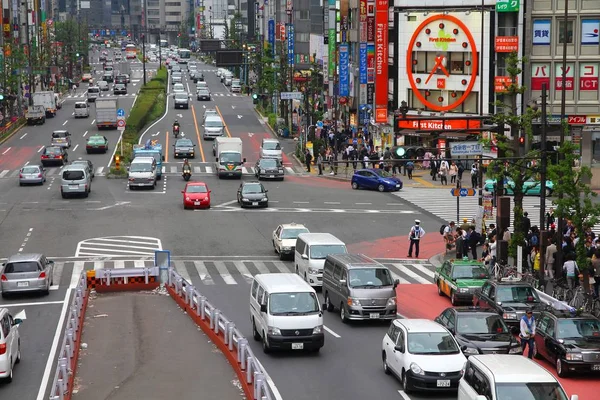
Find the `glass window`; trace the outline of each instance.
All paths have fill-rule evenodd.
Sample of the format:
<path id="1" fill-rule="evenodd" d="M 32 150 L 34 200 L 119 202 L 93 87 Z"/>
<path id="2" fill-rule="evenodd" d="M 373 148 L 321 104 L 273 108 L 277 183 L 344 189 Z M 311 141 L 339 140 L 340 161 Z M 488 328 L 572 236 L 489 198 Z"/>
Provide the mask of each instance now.
<path id="1" fill-rule="evenodd" d="M 263 188 L 261 184 L 246 184 L 248 185 L 244 185 L 242 189 L 242 193 L 247 194 L 257 194 L 262 193 L 264 192 Z"/>
<path id="2" fill-rule="evenodd" d="M 447 317 L 448 317 L 448 328 L 453 329 L 455 328 L 455 316 L 454 312 L 450 310 Z"/>
<path id="3" fill-rule="evenodd" d="M 310 259 L 325 259 L 327 255 L 332 254 L 343 254 L 347 252 L 345 245 L 313 245 L 310 249 Z"/>
<path id="4" fill-rule="evenodd" d="M 397 339 L 399 329 L 398 329 L 394 323 L 391 323 L 387 333 L 391 340 L 395 343 Z"/>
<path id="5" fill-rule="evenodd" d="M 264 304 L 263 299 L 264 289 L 261 287 L 259 287 L 257 300 L 259 303 L 260 304 Z"/>
<path id="6" fill-rule="evenodd" d="M 190 193 L 207 193 L 208 191 L 205 185 L 191 185 L 187 187 L 187 192 Z"/>
<path id="7" fill-rule="evenodd" d="M 572 45 L 573 41 L 573 30 L 574 22 L 572 21 L 567 21 L 567 43 Z M 564 21 L 560 20 L 559 19 L 558 24 L 559 43 L 564 43 L 564 37 L 565 25 Z"/>
<path id="8" fill-rule="evenodd" d="M 455 265 L 452 274 L 452 278 L 457 279 L 487 279 L 489 276 L 488 269 L 481 265 Z"/>
<path id="9" fill-rule="evenodd" d="M 281 148 L 279 142 L 275 142 L 268 141 L 264 142 L 263 143 L 263 149 L 266 150 L 281 150 Z"/>
<path id="10" fill-rule="evenodd" d="M 349 270 L 349 286 L 355 288 L 369 288 L 385 286 L 393 286 L 393 281 L 392 276 L 388 270 L 384 268 L 359 268 Z"/>
<path id="11" fill-rule="evenodd" d="M 470 314 L 463 314 L 458 317 L 456 328 L 456 332 L 462 334 L 487 334 L 508 333 L 509 331 L 501 316 L 499 315 L 492 315 L 484 316 L 476 314 L 468 315 Z"/>
<path id="12" fill-rule="evenodd" d="M 271 315 L 283 315 L 308 314 L 317 313 L 320 311 L 317 296 L 312 292 L 302 292 L 298 293 L 294 292 L 295 293 L 274 293 L 269 296 L 269 309 Z"/>
<path id="13" fill-rule="evenodd" d="M 152 170 L 152 164 L 150 163 L 132 163 L 130 167 L 130 172 L 151 172 Z"/>
<path id="14" fill-rule="evenodd" d="M 563 390 L 557 382 L 545 382 L 541 383 L 496 383 L 496 398 L 501 399 L 537 400 L 567 400 L 567 397 Z"/>
<path id="15" fill-rule="evenodd" d="M 258 290 L 258 283 L 256 280 L 253 282 L 252 289 L 251 293 L 253 298 L 256 299 L 256 297 Z"/>
<path id="16" fill-rule="evenodd" d="M 405 342 L 404 338 L 405 338 L 403 330 L 401 328 L 397 328 L 398 333 L 397 336 L 396 345 L 401 345 L 403 346 Z"/>
<path id="17" fill-rule="evenodd" d="M 297 238 L 299 234 L 304 233 L 309 233 L 308 229 L 302 228 L 288 228 L 283 230 L 281 237 L 283 239 L 292 239 Z"/>
<path id="18" fill-rule="evenodd" d="M 40 172 L 39 167 L 35 166 L 29 166 L 22 168 L 22 173 L 27 174 L 37 174 Z"/>
<path id="19" fill-rule="evenodd" d="M 334 279 L 339 280 L 341 279 L 341 267 L 338 265 L 337 264 L 334 268 L 334 272 L 333 275 Z"/>
<path id="20" fill-rule="evenodd" d="M 279 166 L 279 161 L 275 159 L 262 159 L 259 164 L 261 168 L 278 168 Z"/>
<path id="21" fill-rule="evenodd" d="M 8 319 L 6 316 L 0 320 L 0 328 L 2 332 L 2 338 L 6 338 L 8 335 L 10 331 L 10 325 L 8 321 Z"/>
<path id="22" fill-rule="evenodd" d="M 565 339 L 592 338 L 596 339 L 600 338 L 600 321 L 593 319 L 562 319 L 558 321 L 558 326 L 557 339 Z"/>
<path id="23" fill-rule="evenodd" d="M 499 286 L 496 301 L 503 302 L 510 302 L 533 303 L 537 303 L 540 301 L 537 295 L 531 286 L 522 285 L 524 286 Z"/>
<path id="24" fill-rule="evenodd" d="M 412 354 L 424 355 L 447 354 L 456 354 L 460 351 L 451 334 L 443 332 L 434 332 L 430 333 L 408 333 L 408 352 Z"/>
<path id="25" fill-rule="evenodd" d="M 77 170 L 68 170 L 63 172 L 62 178 L 66 180 L 82 180 L 85 178 L 85 174 L 83 171 Z"/>
<path id="26" fill-rule="evenodd" d="M 25 262 L 19 262 L 9 263 L 5 265 L 4 273 L 22 273 L 35 272 L 41 270 L 41 269 L 38 263 L 34 261 L 27 261 Z"/>

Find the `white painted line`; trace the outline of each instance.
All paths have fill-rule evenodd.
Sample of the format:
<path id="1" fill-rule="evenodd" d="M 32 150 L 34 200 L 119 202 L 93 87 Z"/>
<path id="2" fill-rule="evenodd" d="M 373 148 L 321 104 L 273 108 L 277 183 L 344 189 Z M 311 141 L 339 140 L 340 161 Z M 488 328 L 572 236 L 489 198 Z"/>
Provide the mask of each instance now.
<path id="1" fill-rule="evenodd" d="M 64 127 L 68 122 L 68 120 L 65 120 L 63 124 Z"/>
<path id="2" fill-rule="evenodd" d="M 20 140 L 21 140 L 26 137 L 28 133 L 24 133 L 20 138 Z"/>
<path id="3" fill-rule="evenodd" d="M 41 302 L 21 303 L 12 303 L 4 304 L 1 306 L 6 307 L 17 307 L 15 308 L 22 307 L 26 307 L 40 305 L 40 306 L 45 305 L 51 305 L 62 304 L 65 302 L 63 301 L 50 301 L 46 302 Z"/>
<path id="4" fill-rule="evenodd" d="M 28 161 L 23 165 L 25 166 L 29 165 L 30 161 Z"/>
<path id="5" fill-rule="evenodd" d="M 75 261 L 74 264 L 73 269 L 70 286 L 70 289 L 75 289 L 78 283 L 78 281 L 84 268 L 84 262 L 82 261 Z"/>
<path id="6" fill-rule="evenodd" d="M 242 166 L 242 170 L 243 174 L 247 174 L 252 173 L 247 169 L 249 168 L 243 167 Z"/>
<path id="7" fill-rule="evenodd" d="M 299 201 L 295 201 L 292 203 L 297 204 L 308 204 L 311 202 Z"/>
<path id="8" fill-rule="evenodd" d="M 91 123 L 91 125 L 94 125 L 95 123 L 95 118 Z"/>
<path id="9" fill-rule="evenodd" d="M 373 203 L 368 202 L 370 203 L 355 203 L 355 205 L 370 205 Z"/>
<path id="10" fill-rule="evenodd" d="M 83 138 L 84 136 L 85 138 L 88 133 L 88 131 L 84 131 L 86 132 L 83 134 Z"/>
<path id="11" fill-rule="evenodd" d="M 51 285 L 49 288 L 50 291 L 54 291 L 59 290 L 60 286 L 59 288 L 59 285 Z"/>
<path id="12" fill-rule="evenodd" d="M 16 177 L 18 174 L 19 176 L 20 170 L 13 170 L 15 171 L 11 172 L 10 177 Z"/>
<path id="13" fill-rule="evenodd" d="M 237 203 L 237 200 L 233 200 L 229 201 L 212 207 L 222 207 L 227 206 L 231 204 Z"/>
<path id="14" fill-rule="evenodd" d="M 145 268 L 145 262 L 142 260 L 135 260 L 134 263 L 134 268 Z"/>
<path id="15" fill-rule="evenodd" d="M 334 205 L 338 205 L 342 203 L 338 202 L 324 202 L 324 204 Z"/>
<path id="16" fill-rule="evenodd" d="M 193 172 L 196 173 L 200 173 L 202 172 L 201 168 L 196 166 L 196 167 L 193 168 Z"/>
<path id="17" fill-rule="evenodd" d="M 1 154 L 4 155 L 7 153 L 7 152 L 11 150 L 11 147 L 9 147 Z"/>
<path id="18" fill-rule="evenodd" d="M 58 347 L 60 338 L 63 332 L 63 327 L 69 305 L 68 300 L 71 292 L 71 288 L 66 291 L 60 316 L 55 333 L 52 343 L 51 348 L 45 367 L 39 391 L 36 400 L 44 400 L 51 372 L 54 370 L 54 360 Z"/>
<path id="19" fill-rule="evenodd" d="M 213 171 L 212 167 L 208 166 L 204 167 L 206 168 L 206 172 L 209 173 L 213 173 Z"/>
<path id="20" fill-rule="evenodd" d="M 253 280 L 253 276 L 252 275 L 243 262 L 244 261 L 236 261 L 235 263 L 234 261 L 235 268 L 236 267 L 246 281 L 246 282 L 250 284 Z"/>
<path id="21" fill-rule="evenodd" d="M 38 149 L 37 153 L 40 153 L 45 147 L 46 146 L 42 146 Z"/>
<path id="22" fill-rule="evenodd" d="M 123 269 L 125 268 L 124 261 L 120 261 L 116 260 L 118 261 L 114 261 L 114 268 L 117 269 Z"/>
<path id="23" fill-rule="evenodd" d="M 213 280 L 209 274 L 207 269 L 203 262 L 197 261 L 193 261 L 194 265 L 202 282 L 207 285 L 214 285 L 214 281 Z"/>
<path id="24" fill-rule="evenodd" d="M 79 146 L 79 144 L 77 144 L 73 149 L 73 151 L 76 151 Z"/>
<path id="25" fill-rule="evenodd" d="M 255 266 L 259 271 L 262 274 L 270 273 L 270 272 L 266 267 L 264 263 L 265 262 L 251 260 Z"/>
<path id="26" fill-rule="evenodd" d="M 398 390 L 399 395 L 401 396 L 403 400 L 411 400 L 411 398 L 402 390 Z"/>
<path id="27" fill-rule="evenodd" d="M 96 174 L 100 175 L 101 174 L 102 174 L 105 167 L 98 167 L 96 170 Z"/>
<path id="28" fill-rule="evenodd" d="M 2 170 L 4 171 L 0 172 L 0 178 L 2 178 L 10 172 L 9 170 Z"/>
<path id="29" fill-rule="evenodd" d="M 223 261 L 213 261 L 213 262 L 221 277 L 222 277 L 226 284 L 230 285 L 234 285 L 238 283 L 235 280 L 231 275 L 227 269 Z"/>
<path id="30" fill-rule="evenodd" d="M 192 282 L 186 267 L 184 261 L 173 261 L 176 270 L 184 280 L 191 283 Z"/>
<path id="31" fill-rule="evenodd" d="M 286 172 L 289 174 L 295 174 L 295 170 L 294 172 L 293 168 L 289 167 L 285 167 Z"/>
<path id="32" fill-rule="evenodd" d="M 432 284 L 432 282 L 422 277 L 414 272 L 409 268 L 403 267 L 405 268 L 399 268 L 394 264 L 392 264 L 396 269 L 397 270 L 403 273 L 419 283 L 428 284 Z"/>
<path id="33" fill-rule="evenodd" d="M 419 264 L 412 264 L 413 267 L 418 270 L 422 273 L 432 278 L 433 280 L 434 276 L 434 272 L 431 271 L 425 267 Z"/>
<path id="34" fill-rule="evenodd" d="M 177 173 L 177 167 L 175 166 L 171 166 L 170 168 L 170 172 L 173 173 Z"/>
<path id="35" fill-rule="evenodd" d="M 163 174 L 166 173 L 166 167 L 164 166 L 162 166 L 161 171 Z"/>
<path id="36" fill-rule="evenodd" d="M 325 331 L 326 331 L 336 338 L 341 338 L 341 336 L 336 333 L 332 330 L 326 326 L 324 325 L 323 327 Z"/>

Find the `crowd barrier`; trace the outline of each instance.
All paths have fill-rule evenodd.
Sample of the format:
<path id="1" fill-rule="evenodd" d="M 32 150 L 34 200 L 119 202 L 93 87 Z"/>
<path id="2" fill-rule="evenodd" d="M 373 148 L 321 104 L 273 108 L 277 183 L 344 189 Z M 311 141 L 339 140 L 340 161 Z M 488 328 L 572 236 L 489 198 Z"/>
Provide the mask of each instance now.
<path id="1" fill-rule="evenodd" d="M 228 359 L 238 376 L 247 399 L 258 400 L 281 400 L 282 398 L 272 381 L 250 348 L 248 341 L 229 319 L 224 316 L 217 308 L 210 304 L 206 298 L 189 282 L 182 278 L 173 268 L 169 268 L 168 273 L 167 290 L 180 306 L 210 338 L 213 343 L 218 346 Z"/>

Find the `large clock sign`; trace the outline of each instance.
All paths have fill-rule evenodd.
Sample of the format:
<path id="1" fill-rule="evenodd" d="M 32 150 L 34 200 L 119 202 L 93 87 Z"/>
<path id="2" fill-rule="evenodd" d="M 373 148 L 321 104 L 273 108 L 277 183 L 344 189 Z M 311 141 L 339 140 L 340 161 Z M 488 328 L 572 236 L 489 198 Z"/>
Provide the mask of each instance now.
<path id="1" fill-rule="evenodd" d="M 474 87 L 478 73 L 478 62 L 477 45 L 467 26 L 459 19 L 451 15 L 440 14 L 432 16 L 423 21 L 414 32 L 408 45 L 406 60 L 406 69 L 410 85 L 416 97 L 429 109 L 437 111 L 446 111 L 453 110 L 465 101 Z M 416 56 L 418 52 L 436 53 L 432 68 L 424 74 L 413 72 L 414 68 L 418 61 Z M 452 67 L 449 63 L 448 56 L 455 53 L 469 53 L 471 57 L 461 57 L 461 72 L 470 69 L 470 74 L 449 74 Z M 430 90 L 442 91 L 442 95 L 430 100 Z M 457 61 L 452 60 L 453 64 Z"/>

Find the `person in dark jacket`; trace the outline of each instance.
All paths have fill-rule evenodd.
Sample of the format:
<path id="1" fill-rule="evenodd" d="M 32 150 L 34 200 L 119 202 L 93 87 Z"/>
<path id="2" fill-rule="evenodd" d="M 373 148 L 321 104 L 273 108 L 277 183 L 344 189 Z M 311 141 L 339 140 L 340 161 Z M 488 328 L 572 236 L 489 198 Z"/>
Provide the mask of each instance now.
<path id="1" fill-rule="evenodd" d="M 531 222 L 529 218 L 528 217 L 528 212 L 524 212 L 522 219 L 522 229 L 524 236 L 527 236 L 531 228 Z"/>
<path id="2" fill-rule="evenodd" d="M 470 226 L 469 229 L 469 247 L 471 250 L 473 260 L 477 260 L 478 259 L 477 254 L 477 247 L 481 241 L 481 234 L 480 234 L 476 231 L 474 226 Z"/>
<path id="3" fill-rule="evenodd" d="M 457 227 L 455 240 L 456 256 L 457 259 L 462 259 L 465 254 L 464 249 L 464 245 L 463 232 L 459 227 L 458 229 Z"/>

